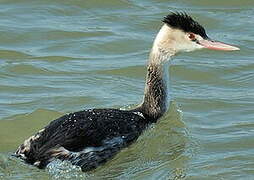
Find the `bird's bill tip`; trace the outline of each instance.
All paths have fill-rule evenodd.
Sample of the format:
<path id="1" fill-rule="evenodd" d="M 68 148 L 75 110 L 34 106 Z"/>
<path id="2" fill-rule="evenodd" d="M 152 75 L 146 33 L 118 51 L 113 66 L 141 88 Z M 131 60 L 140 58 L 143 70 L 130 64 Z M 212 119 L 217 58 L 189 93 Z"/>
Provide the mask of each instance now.
<path id="1" fill-rule="evenodd" d="M 203 39 L 205 40 L 201 40 L 200 39 L 199 44 L 208 49 L 217 50 L 226 51 L 230 51 L 239 50 L 241 49 L 235 46 L 229 45 L 221 42 L 209 40 L 207 40 Z"/>

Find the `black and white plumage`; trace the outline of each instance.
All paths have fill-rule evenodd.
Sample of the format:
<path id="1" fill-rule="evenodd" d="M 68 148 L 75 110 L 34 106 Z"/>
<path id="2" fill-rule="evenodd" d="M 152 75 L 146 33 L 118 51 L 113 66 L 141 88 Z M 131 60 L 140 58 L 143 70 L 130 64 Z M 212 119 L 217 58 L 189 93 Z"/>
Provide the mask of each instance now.
<path id="1" fill-rule="evenodd" d="M 172 13 L 165 17 L 163 21 L 165 22 L 154 41 L 149 58 L 147 72 L 144 96 L 143 102 L 137 108 L 130 110 L 106 109 L 94 109 L 86 110 L 65 115 L 53 121 L 43 129 L 26 140 L 19 147 L 15 153 L 16 156 L 21 158 L 28 163 L 36 166 L 40 168 L 44 168 L 50 162 L 55 159 L 68 160 L 73 164 L 81 167 L 83 171 L 87 171 L 93 169 L 111 159 L 115 154 L 135 141 L 149 125 L 156 122 L 168 110 L 168 71 L 169 59 L 177 53 L 181 51 L 192 51 L 198 49 L 204 48 L 222 50 L 238 50 L 238 48 L 218 42 L 208 40 L 203 27 L 196 22 L 188 15 L 181 13 Z"/>
<path id="2" fill-rule="evenodd" d="M 83 171 L 93 169 L 117 153 L 121 148 L 125 147 L 132 142 L 136 140 L 141 133 L 148 125 L 147 119 L 138 112 L 132 111 L 126 111 L 115 109 L 91 109 L 83 111 L 77 112 L 65 115 L 53 121 L 41 131 L 31 138 L 31 141 L 23 146 L 21 145 L 19 149 L 16 153 L 17 154 L 23 153 L 25 161 L 38 167 L 43 168 L 52 160 L 52 156 L 64 160 L 70 160 L 75 165 L 80 165 Z"/>

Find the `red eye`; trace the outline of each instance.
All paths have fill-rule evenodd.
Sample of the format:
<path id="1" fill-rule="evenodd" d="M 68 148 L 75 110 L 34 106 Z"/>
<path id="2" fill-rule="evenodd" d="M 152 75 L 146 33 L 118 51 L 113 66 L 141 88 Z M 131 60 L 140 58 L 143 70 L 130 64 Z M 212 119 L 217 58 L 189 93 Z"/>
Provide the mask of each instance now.
<path id="1" fill-rule="evenodd" d="M 195 40 L 195 36 L 192 32 L 190 35 L 189 33 L 189 37 L 191 40 Z"/>

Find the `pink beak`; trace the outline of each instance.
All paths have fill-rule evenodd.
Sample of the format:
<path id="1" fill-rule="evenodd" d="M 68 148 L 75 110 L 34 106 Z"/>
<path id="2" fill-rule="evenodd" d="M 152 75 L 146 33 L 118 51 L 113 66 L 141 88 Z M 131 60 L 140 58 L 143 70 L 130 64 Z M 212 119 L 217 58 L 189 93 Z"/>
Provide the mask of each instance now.
<path id="1" fill-rule="evenodd" d="M 220 42 L 213 41 L 209 39 L 204 39 L 199 41 L 198 42 L 198 43 L 208 49 L 216 50 L 229 51 L 240 50 L 239 48 L 234 46 L 230 45 Z"/>

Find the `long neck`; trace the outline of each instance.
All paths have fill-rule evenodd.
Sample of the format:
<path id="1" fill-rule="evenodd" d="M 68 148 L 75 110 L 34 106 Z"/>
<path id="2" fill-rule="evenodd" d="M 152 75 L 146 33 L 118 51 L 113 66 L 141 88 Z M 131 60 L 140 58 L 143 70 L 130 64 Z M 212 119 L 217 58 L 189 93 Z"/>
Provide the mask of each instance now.
<path id="1" fill-rule="evenodd" d="M 148 118 L 154 121 L 155 121 L 159 118 L 167 111 L 168 107 L 168 92 L 169 70 L 169 61 L 167 60 L 169 57 L 162 52 L 157 50 L 153 48 L 150 55 L 147 69 L 147 73 L 144 98 L 143 102 L 140 107 L 143 114 L 149 117 Z"/>

